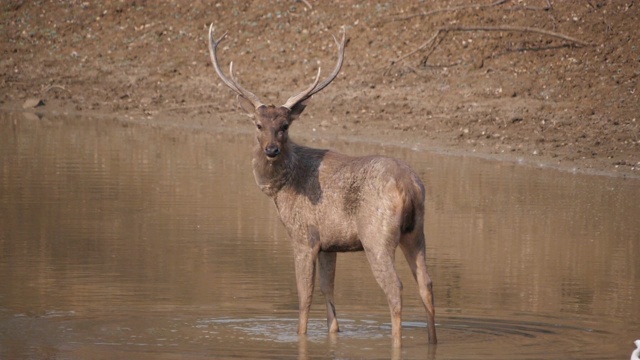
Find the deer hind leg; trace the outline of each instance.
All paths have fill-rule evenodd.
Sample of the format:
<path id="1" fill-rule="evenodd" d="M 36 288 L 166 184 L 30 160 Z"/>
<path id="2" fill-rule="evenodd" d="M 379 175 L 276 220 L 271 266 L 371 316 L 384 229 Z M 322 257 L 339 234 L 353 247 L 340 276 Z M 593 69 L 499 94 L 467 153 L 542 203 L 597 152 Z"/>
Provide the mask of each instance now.
<path id="1" fill-rule="evenodd" d="M 339 332 L 339 327 L 336 314 L 333 296 L 334 294 L 335 274 L 337 253 L 333 252 L 323 252 L 321 251 L 318 256 L 320 284 L 320 288 L 326 300 L 327 316 L 327 324 L 329 332 L 332 333 Z"/>
<path id="2" fill-rule="evenodd" d="M 377 239 L 373 242 L 376 246 L 369 248 L 365 247 L 365 252 L 376 280 L 386 295 L 391 315 L 393 347 L 401 347 L 402 330 L 401 328 L 402 308 L 402 283 L 397 275 L 394 263 L 394 256 L 395 248 L 386 246 L 384 241 Z"/>
<path id="3" fill-rule="evenodd" d="M 435 324 L 435 314 L 434 299 L 431 279 L 427 271 L 426 260 L 425 240 L 423 231 L 420 229 L 412 233 L 403 235 L 400 242 L 400 246 L 410 267 L 413 275 L 418 285 L 421 298 L 426 310 L 427 315 L 429 343 L 433 344 L 437 343 Z"/>

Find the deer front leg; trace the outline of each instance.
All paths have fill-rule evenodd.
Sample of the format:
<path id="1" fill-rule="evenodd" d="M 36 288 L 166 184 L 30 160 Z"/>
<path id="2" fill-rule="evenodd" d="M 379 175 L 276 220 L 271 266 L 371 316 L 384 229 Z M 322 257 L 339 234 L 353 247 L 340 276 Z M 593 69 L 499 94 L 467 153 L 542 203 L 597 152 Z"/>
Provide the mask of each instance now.
<path id="1" fill-rule="evenodd" d="M 309 310 L 311 307 L 311 300 L 313 297 L 313 288 L 315 283 L 316 273 L 316 253 L 312 248 L 305 246 L 296 246 L 294 249 L 296 272 L 296 283 L 298 290 L 298 308 L 300 312 L 298 319 L 298 334 L 307 334 L 307 323 L 309 319 Z"/>
<path id="2" fill-rule="evenodd" d="M 337 254 L 334 252 L 320 252 L 318 257 L 320 276 L 320 288 L 325 298 L 327 311 L 327 321 L 328 331 L 331 333 L 339 332 L 339 327 L 336 314 L 333 296 L 334 292 L 335 276 L 336 262 Z"/>

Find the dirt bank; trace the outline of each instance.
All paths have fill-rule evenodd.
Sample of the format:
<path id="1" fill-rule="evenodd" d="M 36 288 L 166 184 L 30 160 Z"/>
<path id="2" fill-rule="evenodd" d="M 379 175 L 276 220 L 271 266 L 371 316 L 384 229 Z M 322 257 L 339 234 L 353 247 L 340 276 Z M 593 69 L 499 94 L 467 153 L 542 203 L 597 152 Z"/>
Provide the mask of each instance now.
<path id="1" fill-rule="evenodd" d="M 292 93 L 309 85 L 320 62 L 325 74 L 335 63 L 335 46 L 331 37 L 345 24 L 349 41 L 345 64 L 338 79 L 314 99 L 292 133 L 329 137 L 340 136 L 403 144 L 413 147 L 477 154 L 588 171 L 598 171 L 636 177 L 640 175 L 640 100 L 637 88 L 640 71 L 640 7 L 635 0 L 548 1 L 544 0 L 480 1 L 311 1 L 228 1 L 224 2 L 140 1 L 3 1 L 1 19 L 0 100 L 4 108 L 21 107 L 28 98 L 45 100 L 39 111 L 68 111 L 107 114 L 144 121 L 182 124 L 207 128 L 249 126 L 230 93 L 213 74 L 206 47 L 207 25 L 214 22 L 219 33 L 230 31 L 219 57 L 225 66 L 231 59 L 241 82 L 268 102 L 283 103 Z M 439 29 L 443 30 L 431 43 L 427 42 Z"/>

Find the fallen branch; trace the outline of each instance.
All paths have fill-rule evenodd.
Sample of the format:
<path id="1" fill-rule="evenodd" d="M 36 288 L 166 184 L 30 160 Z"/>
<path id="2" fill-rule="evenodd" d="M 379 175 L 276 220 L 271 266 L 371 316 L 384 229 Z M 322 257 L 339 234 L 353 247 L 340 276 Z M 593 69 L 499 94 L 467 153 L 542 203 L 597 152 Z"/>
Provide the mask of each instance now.
<path id="1" fill-rule="evenodd" d="M 451 12 L 455 12 L 461 10 L 467 9 L 471 9 L 478 10 L 487 8 L 494 7 L 508 3 L 511 0 L 501 0 L 488 4 L 472 4 L 455 6 L 447 8 L 437 9 L 421 13 L 398 17 L 391 19 L 391 21 L 399 21 L 408 20 L 417 17 L 425 17 L 441 13 Z M 516 10 L 520 9 L 525 10 L 535 10 L 548 11 L 552 9 L 552 5 L 550 0 L 546 0 L 546 6 L 541 7 L 529 6 L 516 6 L 508 8 L 510 10 Z"/>
<path id="2" fill-rule="evenodd" d="M 548 11 L 552 9 L 552 5 L 551 0 L 546 0 L 546 6 L 539 7 L 537 6 L 530 6 L 526 5 L 513 7 L 513 10 L 524 9 L 522 10 L 542 11 Z"/>
<path id="3" fill-rule="evenodd" d="M 450 32 L 469 32 L 480 31 L 515 32 L 536 33 L 565 40 L 581 46 L 590 46 L 591 44 L 581 40 L 559 33 L 542 29 L 529 27 L 503 26 L 490 27 L 488 26 L 473 26 L 469 27 L 463 26 L 449 26 L 438 29 L 429 39 L 412 51 L 396 59 L 393 59 L 387 69 L 388 70 L 393 65 L 426 48 L 430 45 L 434 44 L 431 50 L 427 55 L 427 59 L 431 55 L 436 48 L 444 39 L 444 37 L 436 44 L 435 40 L 437 39 L 440 34 L 447 34 Z"/>
<path id="4" fill-rule="evenodd" d="M 529 27 L 506 26 L 488 27 L 481 26 L 475 27 L 454 26 L 450 27 L 446 27 L 439 30 L 440 31 L 450 32 L 453 31 L 467 32 L 472 31 L 493 31 L 516 32 L 525 32 L 536 33 L 558 38 L 583 46 L 589 46 L 590 44 L 581 40 L 559 33 L 542 29 Z"/>
<path id="5" fill-rule="evenodd" d="M 475 4 L 463 5 L 455 6 L 447 8 L 433 10 L 426 12 L 415 14 L 410 15 L 402 17 L 398 17 L 391 20 L 394 21 L 399 21 L 411 19 L 417 17 L 421 17 L 428 16 L 440 13 L 453 12 L 464 9 L 471 8 L 475 9 L 479 9 L 497 6 L 504 4 L 511 0 L 500 0 L 490 4 Z"/>
<path id="6" fill-rule="evenodd" d="M 412 55 L 422 50 L 427 47 L 430 43 L 432 43 L 441 32 L 439 29 L 434 35 L 416 49 L 404 55 L 399 58 L 392 60 L 391 61 L 391 66 L 398 62 L 399 62 Z"/>

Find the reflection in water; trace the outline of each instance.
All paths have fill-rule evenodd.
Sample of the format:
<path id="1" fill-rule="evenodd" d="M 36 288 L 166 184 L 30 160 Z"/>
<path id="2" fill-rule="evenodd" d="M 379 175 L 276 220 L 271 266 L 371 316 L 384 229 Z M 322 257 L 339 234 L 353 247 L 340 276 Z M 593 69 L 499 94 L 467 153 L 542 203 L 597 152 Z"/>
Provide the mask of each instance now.
<path id="1" fill-rule="evenodd" d="M 362 253 L 339 255 L 335 301 L 343 332 L 334 336 L 327 335 L 322 298 L 317 290 L 307 337 L 295 335 L 297 306 L 291 249 L 271 203 L 255 186 L 250 167 L 250 136 L 177 128 L 155 128 L 106 120 L 54 117 L 33 120 L 18 114 L 3 114 L 0 120 L 0 358 L 181 358 L 206 356 L 252 358 L 425 358 L 560 358 L 627 358 L 639 333 L 640 303 L 633 298 L 640 285 L 640 181 L 577 175 L 470 158 L 443 156 L 375 145 L 315 141 L 315 147 L 330 147 L 352 154 L 380 153 L 403 158 L 420 173 L 428 190 L 427 231 L 430 273 L 434 278 L 440 345 L 428 347 L 422 306 L 406 263 L 397 261 L 404 284 L 404 345 L 399 355 L 391 352 L 388 307 Z"/>

